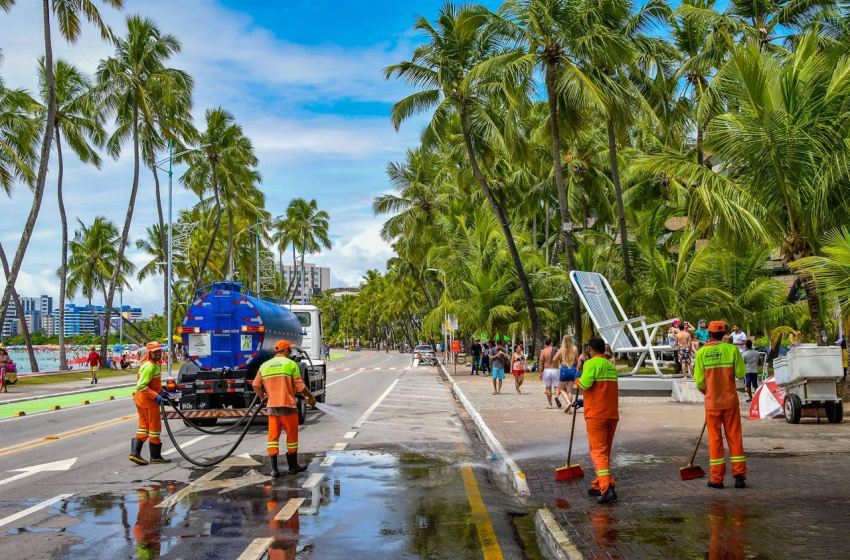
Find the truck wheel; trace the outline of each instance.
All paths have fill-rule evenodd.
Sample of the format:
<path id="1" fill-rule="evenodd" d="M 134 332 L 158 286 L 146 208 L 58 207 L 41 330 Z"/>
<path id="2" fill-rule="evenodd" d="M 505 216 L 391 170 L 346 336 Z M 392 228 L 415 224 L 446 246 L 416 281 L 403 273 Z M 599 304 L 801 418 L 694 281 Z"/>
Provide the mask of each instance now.
<path id="1" fill-rule="evenodd" d="M 316 401 L 319 403 L 325 403 L 325 394 L 323 391 L 323 393 L 319 395 L 316 397 Z"/>
<path id="2" fill-rule="evenodd" d="M 827 418 L 830 423 L 841 423 L 843 419 L 843 404 L 840 400 L 836 402 L 826 402 L 825 407 Z"/>
<path id="3" fill-rule="evenodd" d="M 794 394 L 788 394 L 785 399 L 783 408 L 786 421 L 792 424 L 799 424 L 801 419 L 802 406 L 800 398 Z"/>
<path id="4" fill-rule="evenodd" d="M 307 406 L 305 399 L 297 399 L 297 409 L 299 424 L 300 425 L 304 423 L 306 418 Z"/>

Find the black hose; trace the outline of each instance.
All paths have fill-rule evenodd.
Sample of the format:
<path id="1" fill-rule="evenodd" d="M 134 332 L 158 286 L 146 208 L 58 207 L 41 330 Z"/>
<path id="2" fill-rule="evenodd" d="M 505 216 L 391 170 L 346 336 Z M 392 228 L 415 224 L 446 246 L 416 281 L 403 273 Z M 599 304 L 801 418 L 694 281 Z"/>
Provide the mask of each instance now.
<path id="1" fill-rule="evenodd" d="M 259 406 L 255 408 L 250 420 L 247 424 L 237 440 L 227 452 L 221 458 L 208 462 L 203 462 L 197 461 L 186 454 L 177 443 L 169 424 L 166 415 L 164 402 L 160 402 L 161 411 L 166 430 L 175 448 L 182 457 L 192 464 L 204 468 L 212 467 L 222 462 L 231 456 L 244 439 L 262 407 Z M 182 414 L 171 399 L 166 396 L 164 399 L 182 416 Z M 251 405 L 253 407 L 258 400 L 258 396 L 257 395 Z M 245 418 L 249 415 L 246 413 Z"/>
<path id="2" fill-rule="evenodd" d="M 184 422 L 192 428 L 202 433 L 210 435 L 220 435 L 228 433 L 233 430 L 243 422 L 248 417 L 247 413 L 239 418 L 239 420 L 234 424 L 222 430 L 208 430 L 199 426 L 189 418 L 185 416 L 182 412 L 169 397 L 165 396 L 164 399 L 168 401 Z M 254 398 L 248 408 L 250 410 L 254 406 L 258 399 L 258 395 L 255 394 Z"/>

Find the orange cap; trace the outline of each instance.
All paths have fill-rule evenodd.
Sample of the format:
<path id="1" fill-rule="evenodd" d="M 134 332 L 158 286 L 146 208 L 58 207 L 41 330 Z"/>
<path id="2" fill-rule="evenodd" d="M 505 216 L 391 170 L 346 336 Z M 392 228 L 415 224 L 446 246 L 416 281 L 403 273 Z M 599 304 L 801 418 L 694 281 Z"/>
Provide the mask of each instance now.
<path id="1" fill-rule="evenodd" d="M 709 325 L 709 332 L 715 333 L 726 332 L 727 329 L 724 321 L 711 321 Z"/>
<path id="2" fill-rule="evenodd" d="M 152 342 L 148 342 L 146 345 L 146 349 L 150 352 L 159 351 L 157 350 L 162 350 L 162 348 L 159 342 L 153 341 Z"/>
<path id="3" fill-rule="evenodd" d="M 280 340 L 275 343 L 274 348 L 275 352 L 281 352 L 288 349 L 292 347 L 290 341 L 286 340 Z"/>

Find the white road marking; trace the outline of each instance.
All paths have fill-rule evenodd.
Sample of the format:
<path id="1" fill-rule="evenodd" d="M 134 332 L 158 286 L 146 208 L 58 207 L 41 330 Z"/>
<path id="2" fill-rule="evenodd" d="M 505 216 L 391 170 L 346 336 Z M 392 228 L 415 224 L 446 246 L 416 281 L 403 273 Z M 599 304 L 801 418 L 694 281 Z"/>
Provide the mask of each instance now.
<path id="1" fill-rule="evenodd" d="M 277 521 L 286 522 L 297 512 L 305 500 L 305 498 L 290 498 L 281 510 L 276 514 L 275 519 Z"/>
<path id="2" fill-rule="evenodd" d="M 349 431 L 342 437 L 345 439 L 352 439 L 356 436 L 358 432 L 356 431 Z"/>
<path id="3" fill-rule="evenodd" d="M 58 502 L 73 496 L 73 494 L 61 494 L 56 496 L 10 516 L 0 519 L 0 527 L 1 527 L 18 520 L 43 509 L 49 507 Z"/>
<path id="4" fill-rule="evenodd" d="M 337 451 L 341 451 L 345 450 L 348 445 L 349 444 L 344 442 L 342 443 L 337 443 L 332 449 L 332 450 Z"/>
<path id="5" fill-rule="evenodd" d="M 448 395 L 441 397 L 434 397 L 422 396 L 414 394 L 408 394 L 396 393 L 401 396 L 394 396 L 387 398 L 390 400 L 420 400 L 418 399 L 432 400 L 447 401 Z"/>
<path id="6" fill-rule="evenodd" d="M 16 472 L 21 473 L 2 480 L 0 480 L 0 485 L 24 478 L 40 472 L 55 471 L 66 471 L 70 469 L 76 461 L 77 457 L 66 460 L 48 463 L 21 468 L 17 469 L 13 469 L 7 472 Z"/>
<path id="7" fill-rule="evenodd" d="M 357 428 L 361 426 L 368 418 L 371 414 L 391 392 L 395 388 L 399 381 L 399 379 L 395 379 L 385 392 L 373 403 L 357 421 L 351 428 Z"/>
<path id="8" fill-rule="evenodd" d="M 343 378 L 327 384 L 326 387 L 329 387 L 336 384 L 346 380 L 357 375 L 361 373 L 366 370 L 361 368 L 361 369 L 352 374 L 347 376 Z"/>
<path id="9" fill-rule="evenodd" d="M 307 480 L 303 483 L 302 488 L 307 489 L 311 489 L 318 485 L 324 477 L 324 473 L 320 472 L 318 473 L 314 473 L 309 476 Z"/>
<path id="10" fill-rule="evenodd" d="M 268 538 L 260 538 L 254 539 L 238 558 L 237 560 L 257 560 L 263 556 L 274 540 L 274 539 L 270 537 Z"/>
<path id="11" fill-rule="evenodd" d="M 330 467 L 334 463 L 336 459 L 336 455 L 332 455 L 330 456 L 326 456 L 321 463 L 322 468 L 323 467 Z"/>
<path id="12" fill-rule="evenodd" d="M 202 435 L 188 441 L 180 446 L 183 449 L 192 445 L 209 437 L 209 435 Z M 162 453 L 163 456 L 169 455 L 177 452 L 176 447 Z"/>

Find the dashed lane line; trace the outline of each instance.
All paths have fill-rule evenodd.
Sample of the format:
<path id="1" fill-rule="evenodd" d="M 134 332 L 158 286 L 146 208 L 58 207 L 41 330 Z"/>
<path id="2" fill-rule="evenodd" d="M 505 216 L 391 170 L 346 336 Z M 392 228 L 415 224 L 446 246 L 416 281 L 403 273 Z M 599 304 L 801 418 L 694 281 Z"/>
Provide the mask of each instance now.
<path id="1" fill-rule="evenodd" d="M 297 513 L 299 509 L 304 502 L 306 498 L 290 498 L 284 506 L 275 516 L 276 521 L 285 522 L 289 520 L 293 515 Z"/>
<path id="2" fill-rule="evenodd" d="M 329 455 L 331 456 L 327 456 L 322 460 L 321 465 L 323 467 L 328 467 L 332 466 L 336 459 L 336 455 Z"/>
<path id="3" fill-rule="evenodd" d="M 395 379 L 387 389 L 364 413 L 355 423 L 351 428 L 359 428 L 369 417 L 372 413 L 392 391 L 395 388 L 399 381 L 399 379 Z"/>
<path id="4" fill-rule="evenodd" d="M 346 449 L 348 445 L 348 443 L 343 442 L 333 445 L 335 446 L 331 449 L 334 451 L 342 451 Z"/>
<path id="5" fill-rule="evenodd" d="M 23 518 L 31 514 L 51 506 L 56 503 L 73 496 L 73 494 L 61 494 L 52 498 L 51 498 L 24 510 L 1 519 L 0 520 L 0 528 L 8 524 Z"/>
<path id="6" fill-rule="evenodd" d="M 209 437 L 210 436 L 205 434 L 192 439 L 179 446 L 184 449 Z M 172 448 L 162 453 L 163 456 L 169 455 L 177 452 L 177 448 Z"/>
<path id="7" fill-rule="evenodd" d="M 358 432 L 356 431 L 349 431 L 342 437 L 345 439 L 352 439 L 356 437 Z"/>

